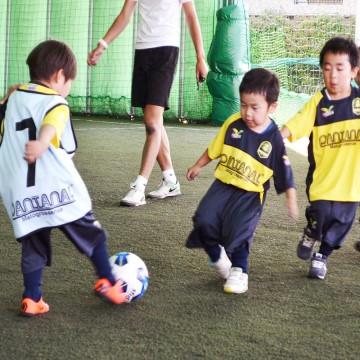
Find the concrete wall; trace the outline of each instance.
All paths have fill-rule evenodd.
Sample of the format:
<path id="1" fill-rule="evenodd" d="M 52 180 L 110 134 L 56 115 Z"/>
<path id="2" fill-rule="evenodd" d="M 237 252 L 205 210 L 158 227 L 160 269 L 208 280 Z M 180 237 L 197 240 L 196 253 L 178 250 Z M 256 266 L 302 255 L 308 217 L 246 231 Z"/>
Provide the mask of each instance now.
<path id="1" fill-rule="evenodd" d="M 307 4 L 305 0 L 304 3 L 295 4 L 295 0 L 279 0 L 275 1 L 271 0 L 246 0 L 250 15 L 261 15 L 265 11 L 274 13 L 278 13 L 282 15 L 287 15 L 291 16 L 300 15 L 306 16 L 307 15 L 311 16 L 318 15 L 334 15 L 351 16 L 355 15 L 356 1 L 360 1 L 360 0 L 343 0 L 343 4 Z"/>

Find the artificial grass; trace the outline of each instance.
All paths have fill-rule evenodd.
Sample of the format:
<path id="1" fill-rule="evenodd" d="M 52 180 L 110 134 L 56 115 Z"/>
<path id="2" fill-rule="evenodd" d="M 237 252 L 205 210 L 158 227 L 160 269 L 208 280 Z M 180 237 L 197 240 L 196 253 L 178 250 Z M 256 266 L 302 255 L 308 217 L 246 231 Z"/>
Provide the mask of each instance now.
<path id="1" fill-rule="evenodd" d="M 146 206 L 135 208 L 118 207 L 119 201 L 128 189 L 128 184 L 138 172 L 144 135 L 143 127 L 138 123 L 132 123 L 74 121 L 80 146 L 75 160 L 92 196 L 96 217 L 109 232 L 109 252 L 131 251 L 143 258 L 149 268 L 150 282 L 148 291 L 142 299 L 132 304 L 115 306 L 102 302 L 92 294 L 92 286 L 95 280 L 91 264 L 58 231 L 54 231 L 53 252 L 53 266 L 45 271 L 43 291 L 45 299 L 50 303 L 50 312 L 41 318 L 26 319 L 18 315 L 22 289 L 22 277 L 20 271 L 20 247 L 13 238 L 12 231 L 3 207 L 0 208 L 1 250 L 0 273 L 0 357 L 4 359 L 272 359 L 358 359 L 360 355 L 358 341 L 360 333 L 360 254 L 353 249 L 353 242 L 360 238 L 359 226 L 356 222 L 342 249 L 330 256 L 328 275 L 325 281 L 309 280 L 306 276 L 309 264 L 296 258 L 295 249 L 305 223 L 304 211 L 307 203 L 304 187 L 307 160 L 291 151 L 290 155 L 298 186 L 300 218 L 296 224 L 287 218 L 284 197 L 270 191 L 260 225 L 257 230 L 250 258 L 249 291 L 242 295 L 229 295 L 222 292 L 222 281 L 208 268 L 205 254 L 201 251 L 192 251 L 185 248 L 184 243 L 192 225 L 191 218 L 202 196 L 213 180 L 214 163 L 205 168 L 197 180 L 189 183 L 184 176 L 186 170 L 200 155 L 218 129 L 204 126 L 177 126 L 173 123 L 168 128 L 175 168 L 181 183 L 183 195 L 176 198 L 149 202 Z M 160 180 L 160 170 L 156 168 L 149 182 L 148 191 L 152 190 Z"/>

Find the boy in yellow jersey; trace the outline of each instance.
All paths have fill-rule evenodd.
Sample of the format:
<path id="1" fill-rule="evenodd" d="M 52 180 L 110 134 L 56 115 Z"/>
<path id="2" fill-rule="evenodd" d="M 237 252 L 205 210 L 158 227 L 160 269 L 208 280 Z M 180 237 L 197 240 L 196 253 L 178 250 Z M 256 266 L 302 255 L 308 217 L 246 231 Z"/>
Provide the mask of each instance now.
<path id="1" fill-rule="evenodd" d="M 73 163 L 72 156 L 77 147 L 68 105 L 65 98 L 69 93 L 72 82 L 76 75 L 76 60 L 70 48 L 62 42 L 51 40 L 41 43 L 32 50 L 27 59 L 30 72 L 30 83 L 19 86 L 0 107 L 1 122 L 0 163 L 0 194 L 13 227 L 15 237 L 22 247 L 21 266 L 25 286 L 22 302 L 21 313 L 26 316 L 36 316 L 49 311 L 49 305 L 43 300 L 41 288 L 43 269 L 51 264 L 51 230 L 57 228 L 76 246 L 78 250 L 88 256 L 93 264 L 99 278 L 94 289 L 96 293 L 114 303 L 119 304 L 126 301 L 126 295 L 123 291 L 121 282 L 115 282 L 108 259 L 106 240 L 106 234 L 94 217 L 89 194 L 85 185 Z"/>
<path id="2" fill-rule="evenodd" d="M 187 170 L 187 180 L 193 180 L 199 175 L 201 168 L 213 160 L 219 159 L 215 174 L 216 179 L 200 203 L 193 218 L 194 227 L 188 238 L 186 246 L 190 248 L 202 247 L 209 256 L 210 265 L 225 279 L 224 289 L 225 293 L 245 293 L 248 289 L 248 256 L 254 233 L 262 211 L 266 193 L 270 185 L 270 178 L 274 178 L 275 189 L 279 193 L 286 192 L 286 204 L 290 216 L 296 220 L 298 213 L 292 170 L 287 156 L 282 138 L 277 126 L 269 116 L 276 108 L 279 92 L 279 82 L 276 76 L 265 69 L 254 69 L 245 74 L 240 87 L 241 110 L 226 121 L 212 142 L 195 164 Z"/>
<path id="3" fill-rule="evenodd" d="M 312 278 L 324 279 L 326 275 L 328 258 L 334 249 L 340 248 L 353 223 L 360 198 L 360 90 L 350 84 L 358 73 L 359 53 L 355 44 L 351 39 L 336 37 L 327 41 L 320 53 L 320 65 L 322 70 L 325 87 L 314 95 L 294 117 L 290 119 L 281 131 L 283 136 L 291 141 L 304 137 L 309 137 L 310 141 L 308 151 L 309 168 L 306 180 L 308 199 L 310 203 L 306 210 L 307 225 L 302 238 L 297 247 L 297 255 L 302 259 L 307 260 L 311 258 L 310 267 L 308 275 Z M 320 242 L 320 249 L 313 254 L 313 250 L 316 241 Z"/>

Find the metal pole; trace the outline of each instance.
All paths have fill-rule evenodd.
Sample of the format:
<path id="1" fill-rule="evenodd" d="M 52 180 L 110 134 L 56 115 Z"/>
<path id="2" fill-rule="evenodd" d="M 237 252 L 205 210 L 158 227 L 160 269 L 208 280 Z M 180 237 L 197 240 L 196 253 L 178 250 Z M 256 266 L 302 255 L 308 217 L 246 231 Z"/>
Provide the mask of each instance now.
<path id="1" fill-rule="evenodd" d="M 358 0 L 356 1 L 355 16 L 355 41 L 358 47 L 359 45 L 360 47 L 360 1 Z"/>
<path id="2" fill-rule="evenodd" d="M 89 0 L 88 23 L 88 53 L 92 50 L 93 28 L 93 0 Z M 85 108 L 86 113 L 90 113 L 91 111 L 91 66 L 87 66 L 87 72 L 86 93 L 86 110 Z"/>
<path id="3" fill-rule="evenodd" d="M 51 0 L 48 0 L 47 3 L 47 11 L 46 34 L 46 38 L 47 40 L 50 39 L 51 27 Z"/>
<path id="4" fill-rule="evenodd" d="M 186 35 L 185 26 L 185 18 L 183 12 L 181 14 L 181 33 L 180 38 L 179 61 L 179 84 L 178 107 L 178 118 L 180 122 L 183 122 L 184 118 L 184 87 L 185 65 L 185 39 Z"/>
<path id="5" fill-rule="evenodd" d="M 133 15 L 133 32 L 132 37 L 133 47 L 132 66 L 132 71 L 131 69 L 132 73 L 134 68 L 135 52 L 135 48 L 137 35 L 138 21 L 138 10 L 137 8 L 135 12 Z M 130 120 L 134 120 L 135 118 L 135 107 L 131 106 L 130 109 Z"/>
<path id="6" fill-rule="evenodd" d="M 5 45 L 4 64 L 4 94 L 6 94 L 8 86 L 8 80 L 9 64 L 9 60 L 10 40 L 10 35 L 11 15 L 11 0 L 7 0 L 7 6 L 6 27 Z"/>

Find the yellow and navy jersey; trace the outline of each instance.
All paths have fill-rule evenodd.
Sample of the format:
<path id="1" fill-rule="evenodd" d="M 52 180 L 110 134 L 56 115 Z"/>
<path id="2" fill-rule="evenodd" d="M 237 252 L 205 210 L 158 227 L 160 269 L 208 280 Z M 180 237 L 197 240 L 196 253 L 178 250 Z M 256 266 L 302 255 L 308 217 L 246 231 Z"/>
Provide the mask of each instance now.
<path id="1" fill-rule="evenodd" d="M 257 133 L 248 128 L 241 118 L 239 113 L 235 113 L 226 120 L 208 148 L 208 154 L 211 159 L 220 159 L 215 171 L 215 177 L 224 183 L 229 184 L 250 192 L 257 192 L 261 194 L 267 191 L 270 185 L 270 180 L 273 176 L 276 191 L 279 193 L 283 192 L 290 188 L 294 187 L 294 182 L 293 175 L 289 160 L 287 156 L 283 140 L 279 131 L 273 119 L 269 128 L 262 133 Z"/>
<path id="2" fill-rule="evenodd" d="M 325 88 L 315 94 L 303 107 L 286 125 L 291 134 L 290 141 L 294 141 L 303 137 L 309 137 L 308 156 L 309 168 L 306 180 L 307 194 L 310 201 L 322 200 L 360 202 L 360 89 L 352 87 L 350 96 L 339 100 L 330 100 Z"/>

